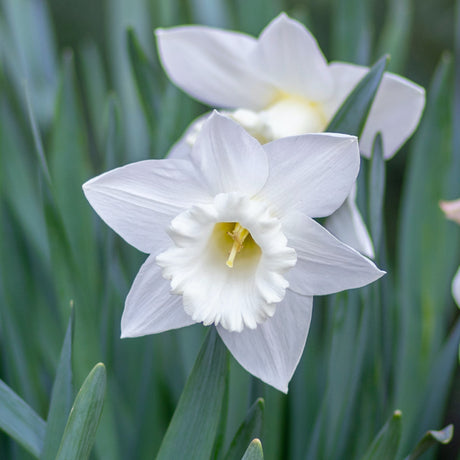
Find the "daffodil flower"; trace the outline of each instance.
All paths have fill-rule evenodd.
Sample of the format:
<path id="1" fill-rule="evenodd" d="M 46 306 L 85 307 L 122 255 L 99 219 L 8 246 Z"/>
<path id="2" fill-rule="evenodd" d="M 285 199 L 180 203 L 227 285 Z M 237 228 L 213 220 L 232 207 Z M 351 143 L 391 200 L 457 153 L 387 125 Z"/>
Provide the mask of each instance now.
<path id="1" fill-rule="evenodd" d="M 341 62 L 327 63 L 314 37 L 302 24 L 289 18 L 283 13 L 272 21 L 262 32 L 258 39 L 245 34 L 200 26 L 186 26 L 156 30 L 159 53 L 164 68 L 172 81 L 193 97 L 211 106 L 229 109 L 227 113 L 262 143 L 289 136 L 323 131 L 348 95 L 369 69 L 365 67 Z M 424 89 L 406 79 L 391 73 L 385 73 L 359 142 L 362 155 L 370 158 L 374 138 L 377 132 L 382 132 L 384 158 L 391 158 L 414 131 L 419 122 L 425 101 Z M 349 197 L 338 215 L 334 215 L 326 225 L 334 234 L 366 255 L 373 257 L 373 245 L 353 198 Z M 169 154 L 173 157 L 182 157 L 188 153 L 203 122 L 201 117 L 187 131 Z"/>
<path id="2" fill-rule="evenodd" d="M 337 134 L 315 134 L 285 138 L 262 145 L 235 122 L 215 112 L 204 124 L 189 155 L 184 159 L 149 160 L 131 164 L 103 174 L 85 183 L 83 187 L 87 199 L 102 219 L 129 243 L 149 255 L 135 279 L 127 298 L 121 325 L 123 338 L 156 333 L 197 323 L 216 326 L 222 339 L 240 364 L 255 376 L 284 392 L 301 356 L 308 332 L 312 310 L 312 297 L 363 286 L 381 277 L 383 273 L 371 261 L 338 240 L 311 218 L 329 215 L 341 205 L 353 186 L 359 167 L 359 152 L 356 138 Z"/>
<path id="3" fill-rule="evenodd" d="M 445 214 L 447 218 L 460 224 L 460 199 L 450 201 L 441 201 L 439 204 L 442 210 Z M 460 267 L 456 273 L 453 279 L 452 284 L 452 294 L 456 303 L 460 308 Z"/>

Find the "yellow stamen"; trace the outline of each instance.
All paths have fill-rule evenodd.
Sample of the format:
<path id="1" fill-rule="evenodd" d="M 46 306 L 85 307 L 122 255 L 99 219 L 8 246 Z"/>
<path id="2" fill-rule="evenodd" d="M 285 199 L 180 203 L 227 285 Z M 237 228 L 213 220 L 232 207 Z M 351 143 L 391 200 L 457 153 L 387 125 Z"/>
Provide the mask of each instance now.
<path id="1" fill-rule="evenodd" d="M 228 258 L 226 264 L 229 268 L 233 268 L 234 260 L 236 256 L 241 250 L 243 246 L 244 241 L 249 234 L 249 231 L 243 227 L 238 223 L 236 223 L 234 228 L 232 232 L 228 232 L 228 234 L 234 241 Z"/>

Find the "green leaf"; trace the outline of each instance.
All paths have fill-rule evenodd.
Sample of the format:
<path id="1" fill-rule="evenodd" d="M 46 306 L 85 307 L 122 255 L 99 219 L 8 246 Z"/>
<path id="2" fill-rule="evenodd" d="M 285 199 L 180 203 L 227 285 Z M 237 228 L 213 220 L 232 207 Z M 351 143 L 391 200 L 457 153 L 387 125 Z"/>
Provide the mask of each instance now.
<path id="1" fill-rule="evenodd" d="M 103 119 L 108 89 L 107 78 L 101 51 L 93 40 L 83 44 L 79 54 L 81 65 L 82 76 L 85 99 L 87 105 L 89 121 L 90 126 L 94 133 L 95 140 L 99 149 L 103 149 L 104 141 L 103 139 L 104 129 L 103 123 L 99 122 Z"/>
<path id="2" fill-rule="evenodd" d="M 204 24 L 215 27 L 225 28 L 229 28 L 229 2 L 222 0 L 213 0 L 211 3 L 207 0 L 190 0 L 192 10 L 193 22 Z"/>
<path id="3" fill-rule="evenodd" d="M 95 253 L 94 240 L 87 236 L 92 227 L 92 223 L 90 209 L 81 191 L 81 184 L 90 177 L 87 136 L 82 114 L 80 98 L 76 86 L 73 54 L 69 52 L 64 55 L 61 71 L 61 81 L 57 99 L 51 146 L 49 153 L 49 165 L 54 191 L 54 198 L 63 221 L 76 259 L 80 265 L 85 267 L 84 272 L 88 279 L 94 274 L 94 268 L 93 257 Z M 91 286 L 90 281 L 87 287 Z"/>
<path id="4" fill-rule="evenodd" d="M 432 430 L 428 431 L 418 443 L 412 453 L 405 458 L 405 460 L 414 460 L 418 458 L 431 447 L 439 443 L 443 444 L 447 444 L 451 441 L 453 436 L 454 428 L 452 423 L 441 430 L 437 431 Z"/>
<path id="5" fill-rule="evenodd" d="M 264 456 L 263 455 L 262 445 L 259 439 L 254 439 L 250 444 L 241 460 L 263 460 Z"/>
<path id="6" fill-rule="evenodd" d="M 368 64 L 369 60 L 371 44 L 371 10 L 370 6 L 371 2 L 359 0 L 332 0 L 331 5 L 333 13 L 332 16 L 332 52 L 333 60 L 337 60 L 351 62 L 355 62 L 363 65 Z"/>
<path id="7" fill-rule="evenodd" d="M 381 53 L 387 53 L 392 56 L 389 65 L 389 70 L 399 73 L 404 71 L 404 65 L 407 59 L 410 49 L 412 27 L 413 7 L 413 0 L 389 0 L 387 6 L 387 14 L 381 35 L 381 39 L 378 48 Z"/>
<path id="8" fill-rule="evenodd" d="M 200 351 L 192 371 L 188 379 L 158 453 L 157 460 L 166 460 L 186 457 L 190 460 L 196 460 L 209 458 L 212 452 L 220 420 L 221 409 L 224 401 L 225 383 L 228 371 L 228 354 L 216 331 L 213 327 L 209 332 Z"/>
<path id="9" fill-rule="evenodd" d="M 150 127 L 151 131 L 156 125 L 159 110 L 157 101 L 159 96 L 155 90 L 155 83 L 157 80 L 156 70 L 154 66 L 149 60 L 140 43 L 133 28 L 127 28 L 127 40 L 129 57 L 137 89 L 139 100 Z"/>
<path id="10" fill-rule="evenodd" d="M 2 36 L 2 52 L 5 53 L 6 71 L 11 74 L 11 79 L 16 86 L 19 94 L 23 91 L 22 82 L 25 77 L 31 90 L 31 103 L 40 125 L 48 125 L 52 117 L 57 79 L 56 51 L 57 47 L 53 35 L 53 29 L 51 21 L 50 9 L 47 2 L 38 1 L 31 5 L 23 1 L 7 0 L 2 3 L 2 23 L 8 24 L 8 33 Z"/>
<path id="11" fill-rule="evenodd" d="M 93 369 L 85 380 L 76 398 L 66 425 L 56 460 L 84 460 L 88 458 L 95 440 L 96 433 L 102 411 L 106 387 L 106 372 L 105 367 L 102 363 L 98 363 Z"/>
<path id="12" fill-rule="evenodd" d="M 42 460 L 55 459 L 60 443 L 68 416 L 72 406 L 73 395 L 72 378 L 72 361 L 71 363 L 74 314 L 72 308 L 68 325 L 62 349 L 52 392 L 50 406 L 48 414 L 45 439 L 43 449 L 40 457 Z"/>
<path id="13" fill-rule="evenodd" d="M 41 171 L 49 187 L 51 186 L 51 179 L 42 141 L 30 100 L 30 92 L 27 84 L 25 81 L 24 86 L 25 97 L 29 121 L 33 137 L 35 149 L 38 159 Z"/>
<path id="14" fill-rule="evenodd" d="M 243 423 L 241 424 L 232 441 L 225 457 L 226 460 L 240 459 L 250 441 L 256 437 L 260 437 L 262 433 L 263 417 L 265 403 L 263 398 L 258 398 L 250 408 Z"/>
<path id="15" fill-rule="evenodd" d="M 335 132 L 352 135 L 359 136 L 362 131 L 373 101 L 376 94 L 389 59 L 388 56 L 382 56 L 357 85 L 339 109 L 325 131 L 330 132 Z"/>
<path id="16" fill-rule="evenodd" d="M 285 8 L 282 0 L 253 0 L 249 1 L 245 0 L 235 0 L 228 3 L 235 11 L 236 20 L 240 30 L 251 35 L 257 36 L 268 23 Z"/>
<path id="17" fill-rule="evenodd" d="M 426 110 L 419 130 L 412 144 L 404 187 L 400 218 L 400 231 L 398 245 L 398 267 L 399 303 L 402 307 L 395 310 L 397 324 L 400 328 L 400 338 L 395 347 L 398 351 L 395 381 L 395 401 L 407 417 L 401 448 L 407 452 L 414 442 L 407 435 L 412 427 L 417 426 L 425 432 L 434 423 L 442 423 L 439 418 L 443 405 L 431 406 L 437 414 L 429 413 L 428 425 L 420 427 L 420 400 L 425 401 L 425 385 L 431 372 L 431 366 L 436 365 L 446 332 L 446 316 L 451 314 L 452 303 L 450 291 L 451 280 L 458 263 L 458 243 L 459 227 L 447 221 L 439 208 L 439 200 L 457 198 L 460 193 L 460 183 L 458 179 L 458 153 L 452 150 L 452 58 L 444 54 L 436 70 L 429 90 Z M 441 384 L 439 393 L 432 395 L 444 402 L 449 388 L 443 384 L 439 373 L 433 377 Z M 419 383 L 414 389 L 414 381 Z"/>
<path id="18" fill-rule="evenodd" d="M 378 133 L 374 141 L 369 176 L 368 188 L 369 192 L 369 208 L 370 226 L 371 234 L 375 249 L 376 254 L 378 254 L 382 235 L 383 223 L 383 212 L 385 185 L 385 162 L 383 156 L 383 148 L 382 137 L 380 133 Z"/>
<path id="19" fill-rule="evenodd" d="M 21 129 L 20 125 L 14 117 L 14 109 L 4 96 L 0 101 L 0 178 L 2 195 L 11 207 L 12 213 L 16 216 L 26 233 L 27 238 L 33 245 L 44 261 L 49 261 L 49 250 L 44 219 L 41 211 L 40 192 L 40 186 L 36 172 L 37 166 L 31 153 L 32 150 L 26 142 L 27 137 Z"/>
<path id="20" fill-rule="evenodd" d="M 430 369 L 428 383 L 426 387 L 425 392 L 421 397 L 424 402 L 417 414 L 417 421 L 415 435 L 418 437 L 423 430 L 427 430 L 434 423 L 442 423 L 443 414 L 449 394 L 449 390 L 453 380 L 456 368 L 457 347 L 460 342 L 460 318 L 458 318 L 450 334 L 446 339 L 444 344 L 434 359 L 434 363 Z"/>
<path id="21" fill-rule="evenodd" d="M 398 410 L 396 410 L 377 435 L 364 456 L 362 460 L 384 460 L 395 459 L 397 455 L 402 429 L 402 413 Z"/>
<path id="22" fill-rule="evenodd" d="M 19 443 L 28 451 L 37 458 L 39 457 L 43 444 L 45 433 L 45 421 L 10 388 L 0 379 L 0 428 Z"/>

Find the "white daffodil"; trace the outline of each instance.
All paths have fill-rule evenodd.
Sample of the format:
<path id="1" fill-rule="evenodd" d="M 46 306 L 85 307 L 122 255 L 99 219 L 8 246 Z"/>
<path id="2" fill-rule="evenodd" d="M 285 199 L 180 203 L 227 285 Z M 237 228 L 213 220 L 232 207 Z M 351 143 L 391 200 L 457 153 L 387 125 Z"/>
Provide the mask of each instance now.
<path id="1" fill-rule="evenodd" d="M 159 52 L 163 66 L 174 83 L 195 98 L 211 106 L 229 109 L 227 113 L 262 143 L 288 136 L 323 131 L 346 98 L 369 68 L 341 62 L 327 63 L 314 37 L 302 24 L 289 18 L 283 13 L 272 21 L 262 32 L 258 39 L 244 34 L 200 26 L 184 26 L 156 31 Z M 370 158 L 373 140 L 377 132 L 382 132 L 384 158 L 391 158 L 414 131 L 419 122 L 425 101 L 424 89 L 406 79 L 391 73 L 385 73 L 368 118 L 360 142 L 361 154 Z M 353 198 L 348 198 L 338 216 L 326 224 L 335 235 L 368 256 L 373 257 L 373 246 Z M 203 122 L 203 117 L 192 125 L 170 153 L 171 157 L 183 157 L 190 149 Z"/>
<path id="2" fill-rule="evenodd" d="M 356 138 L 337 134 L 316 134 L 285 138 L 262 146 L 240 126 L 228 118 L 215 113 L 205 122 L 187 159 L 148 160 L 128 165 L 103 174 L 85 183 L 83 187 L 87 199 L 103 220 L 133 246 L 150 255 L 140 270 L 127 297 L 122 320 L 122 338 L 156 333 L 200 322 L 206 325 L 216 325 L 222 339 L 240 364 L 255 376 L 284 392 L 301 356 L 308 332 L 312 309 L 312 296 L 363 286 L 381 277 L 383 273 L 369 260 L 338 240 L 311 218 L 328 215 L 340 206 L 351 190 L 359 169 L 359 154 Z"/>
<path id="3" fill-rule="evenodd" d="M 439 204 L 442 210 L 445 214 L 447 218 L 460 224 L 460 199 L 450 201 L 441 201 Z M 460 267 L 456 273 L 453 279 L 452 284 L 452 294 L 456 303 L 460 308 Z"/>

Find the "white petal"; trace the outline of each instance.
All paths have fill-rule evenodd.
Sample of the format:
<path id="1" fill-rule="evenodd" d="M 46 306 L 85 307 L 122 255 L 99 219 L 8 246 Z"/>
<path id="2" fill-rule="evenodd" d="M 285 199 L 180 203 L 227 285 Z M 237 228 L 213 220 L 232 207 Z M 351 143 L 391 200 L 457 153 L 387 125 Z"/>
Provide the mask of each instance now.
<path id="1" fill-rule="evenodd" d="M 156 34 L 159 52 L 162 64 L 171 80 L 178 86 L 195 98 L 212 106 L 233 108 L 244 107 L 256 110 L 263 109 L 274 97 L 275 89 L 261 74 L 255 71 L 247 60 L 248 56 L 256 45 L 256 39 L 245 34 L 198 26 L 187 26 L 168 29 L 157 29 Z"/>
<path id="2" fill-rule="evenodd" d="M 279 139 L 263 146 L 267 153 L 270 167 L 269 177 L 264 188 L 260 193 L 263 198 L 277 206 L 277 211 L 281 214 L 295 207 L 311 217 L 323 217 L 331 214 L 341 205 L 349 194 L 358 174 L 360 158 L 356 137 L 337 134 L 321 133 Z"/>
<path id="3" fill-rule="evenodd" d="M 360 141 L 360 147 L 363 155 L 369 158 L 371 155 L 374 138 L 378 131 L 382 133 L 384 159 L 389 159 L 394 155 L 413 133 L 418 126 L 425 104 L 425 89 L 402 77 L 389 73 L 385 73 L 367 120 Z"/>
<path id="4" fill-rule="evenodd" d="M 250 196 L 258 192 L 266 182 L 268 175 L 268 166 L 267 155 L 259 142 L 247 133 L 240 125 L 226 117 L 214 112 L 205 122 L 197 137 L 190 156 L 192 161 L 202 173 L 212 194 L 228 192 L 241 192 Z"/>
<path id="5" fill-rule="evenodd" d="M 460 268 L 459 268 L 454 277 L 452 284 L 452 294 L 457 305 L 458 306 L 460 307 Z"/>
<path id="6" fill-rule="evenodd" d="M 351 194 L 339 209 L 326 219 L 325 226 L 329 231 L 341 241 L 357 250 L 366 256 L 372 258 L 375 256 L 372 242 L 361 215 L 356 204 L 354 194 Z"/>
<path id="7" fill-rule="evenodd" d="M 252 54 L 251 60 L 261 73 L 265 75 L 284 92 L 302 96 L 314 102 L 321 101 L 329 97 L 333 89 L 333 81 L 326 61 L 315 39 L 309 31 L 299 22 L 288 18 L 285 14 L 281 14 L 270 23 L 263 31 L 260 36 L 256 47 Z"/>
<path id="8" fill-rule="evenodd" d="M 190 159 L 189 156 L 191 152 L 193 146 L 205 122 L 209 117 L 211 113 L 208 112 L 198 117 L 188 126 L 186 130 L 176 143 L 175 142 L 167 154 L 167 158 L 186 159 Z"/>
<path id="9" fill-rule="evenodd" d="M 188 129 L 179 140 L 173 144 L 171 148 L 168 152 L 166 156 L 169 159 L 187 159 L 188 155 L 190 154 L 192 147 L 187 139 L 188 133 Z"/>
<path id="10" fill-rule="evenodd" d="M 84 194 L 93 208 L 106 223 L 131 245 L 144 252 L 150 253 L 165 245 L 169 240 L 165 231 L 173 217 L 193 204 L 203 203 L 209 201 L 210 197 L 203 187 L 200 174 L 188 160 L 148 160 L 135 163 L 110 171 L 90 180 L 83 185 Z"/>
<path id="11" fill-rule="evenodd" d="M 290 284 L 289 288 L 303 295 L 323 295 L 364 286 L 378 279 L 385 273 L 377 268 L 374 263 L 350 247 L 342 243 L 315 221 L 297 212 L 293 212 L 283 218 L 283 230 L 287 236 L 289 245 L 295 249 L 298 258 L 296 266 L 287 273 L 286 277 Z"/>
<path id="12" fill-rule="evenodd" d="M 425 103 L 425 90 L 418 85 L 404 78 L 387 71 L 384 75 L 364 128 L 360 141 L 361 154 L 369 158 L 371 154 L 374 137 L 378 132 L 382 133 L 384 153 L 384 158 L 388 159 L 392 157 L 413 133 L 419 123 Z M 330 67 L 338 88 L 334 96 L 335 112 L 351 91 L 368 70 L 367 68 L 343 63 L 331 63 Z M 330 105 L 330 111 L 334 108 Z"/>
<path id="13" fill-rule="evenodd" d="M 218 331 L 222 339 L 234 357 L 246 370 L 266 383 L 285 393 L 288 391 L 288 383 L 292 377 L 303 352 L 310 325 L 312 310 L 312 298 L 298 295 L 288 289 L 284 301 L 276 306 L 276 311 L 273 317 L 268 319 L 254 330 L 246 329 L 241 332 L 230 332 L 219 326 Z"/>
<path id="14" fill-rule="evenodd" d="M 170 294 L 169 282 L 162 277 L 161 270 L 155 261 L 155 255 L 150 255 L 138 273 L 127 297 L 121 322 L 122 338 L 129 337 L 135 337 L 157 333 L 190 325 L 194 323 L 191 317 L 185 313 L 182 303 L 182 296 Z"/>
<path id="15" fill-rule="evenodd" d="M 334 89 L 332 95 L 323 105 L 325 111 L 329 119 L 332 119 L 336 112 L 355 87 L 369 70 L 369 68 L 352 64 L 337 62 L 330 62 L 329 67 L 334 83 Z"/>

